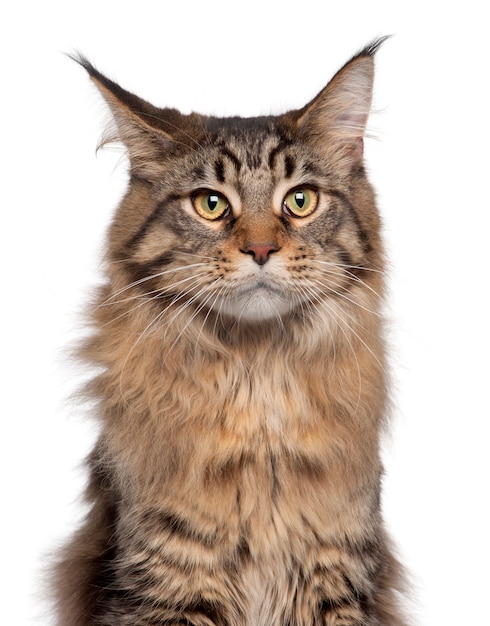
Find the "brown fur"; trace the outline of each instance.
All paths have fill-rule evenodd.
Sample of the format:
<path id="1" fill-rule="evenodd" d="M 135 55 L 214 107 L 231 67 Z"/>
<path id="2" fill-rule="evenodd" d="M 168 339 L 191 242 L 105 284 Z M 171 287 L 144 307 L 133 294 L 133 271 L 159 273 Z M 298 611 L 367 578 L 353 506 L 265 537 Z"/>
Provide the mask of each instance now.
<path id="1" fill-rule="evenodd" d="M 374 196 L 362 166 L 362 140 L 371 100 L 373 57 L 379 41 L 352 59 L 310 105 L 276 118 L 220 120 L 155 108 L 121 89 L 81 59 L 113 111 L 119 139 L 127 146 L 133 178 L 108 235 L 107 280 L 93 313 L 94 337 L 83 349 L 83 357 L 101 369 L 89 391 L 97 400 L 102 429 L 99 443 L 90 457 L 89 516 L 64 552 L 56 571 L 59 625 L 328 626 L 402 626 L 406 623 L 398 607 L 399 569 L 383 529 L 380 511 L 380 439 L 387 408 L 386 374 L 380 310 L 383 293 L 383 255 Z M 196 189 L 217 190 L 230 201 L 231 213 L 221 220 L 207 221 L 193 210 L 191 198 Z M 295 218 L 284 211 L 282 200 L 290 189 L 311 185 L 318 191 L 319 208 L 306 218 Z M 270 248 L 263 263 L 250 252 Z"/>

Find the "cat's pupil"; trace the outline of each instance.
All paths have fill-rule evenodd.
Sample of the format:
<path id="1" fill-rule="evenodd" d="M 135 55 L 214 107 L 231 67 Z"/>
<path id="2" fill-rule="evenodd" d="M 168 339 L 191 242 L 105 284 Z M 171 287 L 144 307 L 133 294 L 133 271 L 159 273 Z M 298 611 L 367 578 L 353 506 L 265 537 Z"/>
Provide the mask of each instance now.
<path id="1" fill-rule="evenodd" d="M 208 198 L 208 207 L 210 211 L 214 211 L 217 207 L 219 202 L 219 197 L 216 195 L 209 195 Z"/>
<path id="2" fill-rule="evenodd" d="M 298 208 L 302 209 L 304 206 L 306 200 L 305 195 L 304 193 L 299 191 L 295 193 L 295 201 Z"/>

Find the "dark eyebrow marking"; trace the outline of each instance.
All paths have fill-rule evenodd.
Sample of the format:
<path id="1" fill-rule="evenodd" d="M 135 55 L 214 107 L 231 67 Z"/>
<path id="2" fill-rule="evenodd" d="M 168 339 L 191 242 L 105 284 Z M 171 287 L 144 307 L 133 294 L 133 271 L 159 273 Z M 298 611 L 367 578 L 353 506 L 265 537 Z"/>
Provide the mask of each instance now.
<path id="1" fill-rule="evenodd" d="M 225 146 L 220 146 L 221 154 L 229 159 L 234 165 L 236 169 L 237 173 L 239 173 L 241 169 L 242 164 L 238 157 L 229 149 Z"/>
<path id="2" fill-rule="evenodd" d="M 268 164 L 271 169 L 275 166 L 277 155 L 282 152 L 291 145 L 291 141 L 287 139 L 281 139 L 277 145 L 273 148 L 269 154 L 268 160 Z"/>
<path id="3" fill-rule="evenodd" d="M 225 176 L 223 159 L 219 158 L 215 161 L 214 166 L 215 172 L 217 180 L 222 183 L 225 181 Z"/>
<path id="4" fill-rule="evenodd" d="M 203 179 L 205 175 L 205 171 L 203 167 L 201 166 L 197 166 L 192 170 L 192 174 L 195 179 L 199 180 Z"/>
<path id="5" fill-rule="evenodd" d="M 296 168 L 296 163 L 294 159 L 289 155 L 286 155 L 285 158 L 284 162 L 285 166 L 285 177 L 290 179 L 293 173 Z"/>
<path id="6" fill-rule="evenodd" d="M 259 153 L 252 152 L 248 151 L 246 157 L 248 169 L 258 169 L 261 167 L 262 159 L 261 154 Z"/>

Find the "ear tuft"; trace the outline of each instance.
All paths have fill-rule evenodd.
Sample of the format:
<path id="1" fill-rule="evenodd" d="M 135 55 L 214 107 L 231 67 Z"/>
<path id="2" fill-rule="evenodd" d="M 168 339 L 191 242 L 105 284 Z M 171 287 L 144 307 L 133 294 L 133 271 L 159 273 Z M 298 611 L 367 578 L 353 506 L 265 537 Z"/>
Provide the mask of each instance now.
<path id="1" fill-rule="evenodd" d="M 150 180 L 160 174 L 162 161 L 177 148 L 195 147 L 198 142 L 193 136 L 194 132 L 193 116 L 185 116 L 174 109 L 160 109 L 124 89 L 97 70 L 87 58 L 79 54 L 69 56 L 86 70 L 110 108 L 116 127 L 107 131 L 99 145 L 100 147 L 110 142 L 119 141 L 127 148 L 131 168 L 134 173 Z"/>
<path id="2" fill-rule="evenodd" d="M 298 112 L 297 125 L 299 132 L 312 142 L 328 158 L 335 161 L 341 168 L 350 169 L 361 161 L 363 156 L 363 139 L 365 135 L 367 121 L 371 106 L 374 75 L 374 54 L 388 37 L 384 37 L 374 41 L 358 53 L 338 71 L 329 83 L 311 102 Z"/>

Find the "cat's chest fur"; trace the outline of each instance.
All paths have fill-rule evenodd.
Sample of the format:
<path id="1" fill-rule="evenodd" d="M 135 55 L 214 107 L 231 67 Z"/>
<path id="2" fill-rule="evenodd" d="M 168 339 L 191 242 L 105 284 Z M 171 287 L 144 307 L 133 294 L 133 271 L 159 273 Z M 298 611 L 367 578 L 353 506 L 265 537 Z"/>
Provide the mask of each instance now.
<path id="1" fill-rule="evenodd" d="M 350 488 L 356 489 L 373 476 L 366 473 L 366 456 L 376 455 L 376 440 L 366 434 L 364 449 L 355 450 L 358 426 L 346 418 L 349 407 L 343 404 L 349 367 L 340 354 L 335 355 L 335 368 L 313 354 L 279 345 L 277 335 L 258 346 L 232 351 L 224 358 L 206 358 L 195 349 L 193 360 L 182 361 L 171 377 L 160 369 L 148 370 L 143 377 L 148 395 L 141 403 L 147 410 L 139 413 L 137 401 L 131 411 L 126 405 L 124 413 L 125 428 L 119 427 L 120 443 L 110 451 L 112 458 L 123 454 L 124 484 L 135 484 L 134 498 L 138 505 L 188 518 L 195 517 L 211 537 L 220 537 L 223 559 L 229 549 L 231 559 L 237 544 L 244 542 L 251 563 L 262 562 L 261 566 L 246 574 L 247 586 L 267 593 L 270 563 L 304 558 L 306 548 L 315 546 L 321 536 L 326 540 L 336 532 L 337 515 L 352 495 Z M 316 376 L 304 376 L 305 359 L 309 359 L 308 368 Z M 145 442 L 145 455 L 140 454 L 141 439 Z M 146 476 L 151 476 L 151 483 L 144 483 Z M 379 470 L 375 462 L 373 475 Z M 320 354 L 329 354 L 326 347 Z"/>
<path id="2" fill-rule="evenodd" d="M 228 493 L 240 492 L 241 506 L 258 511 L 259 503 L 271 507 L 280 495 L 282 485 L 287 485 L 289 517 L 296 489 L 315 492 L 313 499 L 321 506 L 320 491 L 336 489 L 329 477 L 349 466 L 349 476 L 342 480 L 355 483 L 358 476 L 356 471 L 377 448 L 377 435 L 364 434 L 364 447 L 354 449 L 359 430 L 367 419 L 378 419 L 377 415 L 366 415 L 366 395 L 382 395 L 383 389 L 361 385 L 347 353 L 333 350 L 328 330 L 314 334 L 310 328 L 307 336 L 296 330 L 296 337 L 286 337 L 279 328 L 270 334 L 258 331 L 220 352 L 214 346 L 207 348 L 205 331 L 201 328 L 200 345 L 181 339 L 174 353 L 162 351 L 161 339 L 156 334 L 135 347 L 132 336 L 128 335 L 124 369 L 107 370 L 107 377 L 121 399 L 118 409 L 105 412 L 111 420 L 117 420 L 117 429 L 108 443 L 111 457 L 121 459 L 122 480 L 158 499 L 167 482 L 178 493 L 204 494 L 212 499 L 214 490 L 223 501 Z M 363 352 L 358 349 L 357 365 L 362 364 Z M 373 376 L 377 376 L 376 368 L 371 366 Z M 151 485 L 146 485 L 147 477 L 151 477 Z M 121 341 L 118 350 L 125 351 Z"/>

